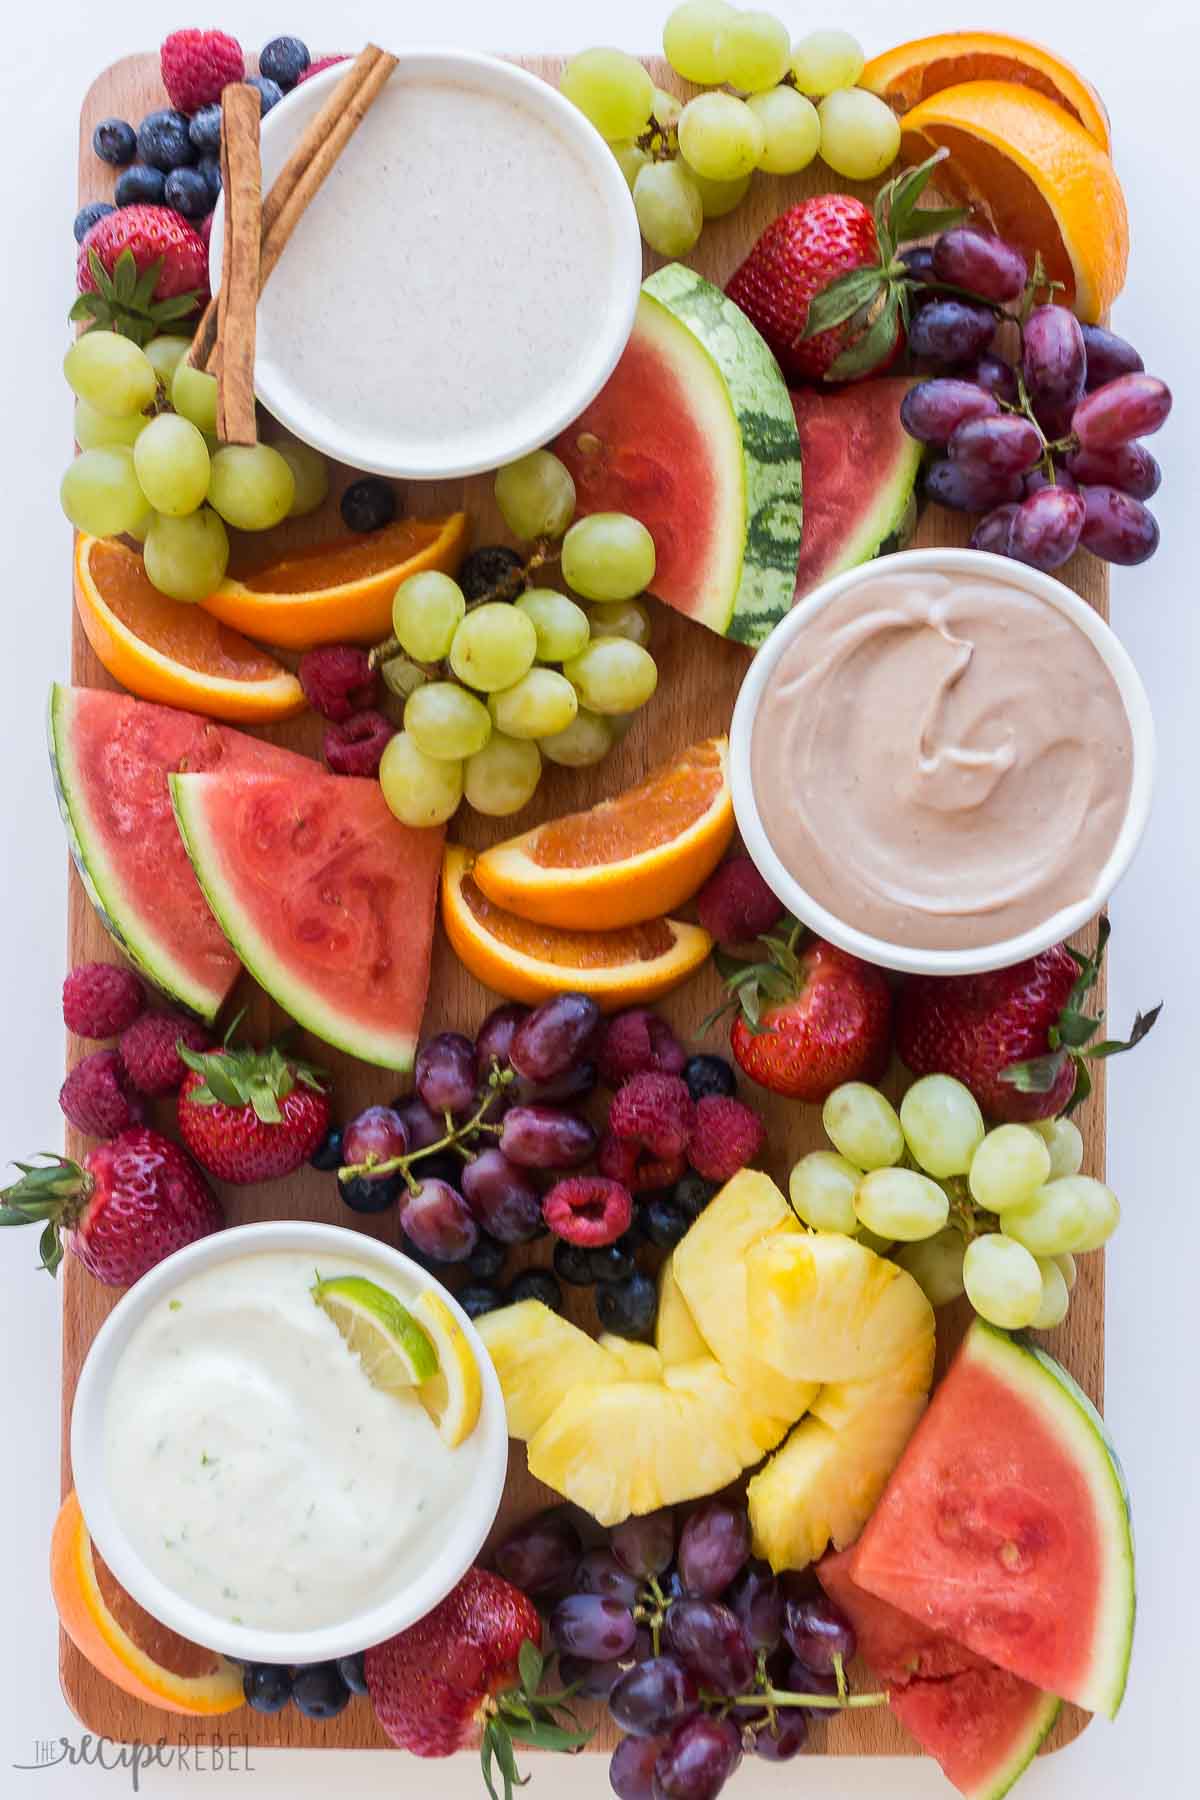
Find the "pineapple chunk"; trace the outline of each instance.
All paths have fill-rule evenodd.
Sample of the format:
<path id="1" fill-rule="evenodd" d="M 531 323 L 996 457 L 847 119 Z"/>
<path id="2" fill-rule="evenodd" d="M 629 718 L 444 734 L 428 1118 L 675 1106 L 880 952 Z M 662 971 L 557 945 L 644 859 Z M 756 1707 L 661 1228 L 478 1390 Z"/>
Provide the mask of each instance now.
<path id="1" fill-rule="evenodd" d="M 597 1340 L 597 1344 L 616 1358 L 625 1371 L 629 1380 L 651 1382 L 662 1380 L 663 1360 L 655 1346 L 624 1338 L 614 1333 L 602 1333 Z"/>
<path id="2" fill-rule="evenodd" d="M 885 1373 L 916 1341 L 932 1337 L 934 1313 L 913 1277 L 850 1238 L 835 1233 L 809 1234 L 777 1234 L 748 1248 L 745 1258 L 748 1305 L 756 1326 L 757 1352 L 770 1367 L 789 1376 L 801 1374 L 816 1382 L 861 1382 Z"/>
<path id="3" fill-rule="evenodd" d="M 601 1383 L 620 1383 L 628 1378 L 624 1365 L 590 1336 L 537 1301 L 527 1300 L 493 1311 L 477 1320 L 477 1329 L 495 1365 L 504 1397 L 510 1436 L 529 1440 L 570 1391 Z"/>
<path id="4" fill-rule="evenodd" d="M 668 1366 L 662 1375 L 666 1386 L 675 1392 L 694 1396 L 704 1404 L 710 1419 L 719 1419 L 743 1466 L 748 1467 L 758 1463 L 766 1453 L 781 1443 L 793 1421 L 790 1417 L 775 1417 L 762 1410 L 757 1403 L 757 1396 L 738 1389 L 714 1358 L 707 1354 L 687 1362 Z"/>
<path id="5" fill-rule="evenodd" d="M 710 1349 L 701 1334 L 674 1275 L 672 1254 L 663 1262 L 659 1279 L 659 1296 L 656 1329 L 656 1344 L 664 1364 L 668 1365 L 690 1361 L 710 1354 Z"/>

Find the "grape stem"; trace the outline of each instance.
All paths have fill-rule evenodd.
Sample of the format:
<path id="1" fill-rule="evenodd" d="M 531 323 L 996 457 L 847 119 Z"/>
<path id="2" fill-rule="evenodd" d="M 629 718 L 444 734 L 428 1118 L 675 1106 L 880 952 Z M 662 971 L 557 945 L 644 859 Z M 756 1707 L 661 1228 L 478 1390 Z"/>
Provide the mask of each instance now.
<path id="1" fill-rule="evenodd" d="M 722 1696 L 702 1690 L 700 1697 L 705 1703 L 729 1708 L 748 1707 L 787 1707 L 796 1706 L 834 1711 L 870 1708 L 888 1703 L 889 1695 L 887 1691 L 864 1694 L 845 1693 L 836 1695 L 796 1693 L 769 1686 L 753 1693 L 734 1697 L 728 1701 Z"/>
<path id="2" fill-rule="evenodd" d="M 382 1178 L 397 1172 L 401 1174 L 410 1193 L 420 1192 L 421 1182 L 411 1174 L 412 1165 L 441 1151 L 454 1150 L 466 1161 L 473 1160 L 474 1153 L 463 1141 L 482 1133 L 499 1136 L 502 1126 L 485 1122 L 486 1115 L 501 1090 L 515 1080 L 514 1071 L 492 1067 L 486 1095 L 475 1113 L 460 1126 L 455 1126 L 452 1114 L 447 1111 L 444 1116 L 446 1134 L 435 1142 L 399 1157 L 344 1166 L 339 1172 L 339 1181 L 347 1182 L 358 1177 Z"/>
<path id="3" fill-rule="evenodd" d="M 637 1622 L 648 1624 L 651 1635 L 653 1655 L 657 1657 L 660 1652 L 662 1626 L 672 1603 L 670 1598 L 664 1593 L 655 1575 L 650 1575 L 646 1581 L 645 1588 L 648 1600 L 644 1596 L 640 1598 L 633 1615 Z"/>

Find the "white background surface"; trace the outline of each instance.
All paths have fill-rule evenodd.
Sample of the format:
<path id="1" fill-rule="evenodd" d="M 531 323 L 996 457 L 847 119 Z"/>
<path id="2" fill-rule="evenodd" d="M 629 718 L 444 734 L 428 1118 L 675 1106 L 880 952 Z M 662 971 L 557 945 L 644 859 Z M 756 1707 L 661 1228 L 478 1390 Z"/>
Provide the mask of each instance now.
<path id="1" fill-rule="evenodd" d="M 1134 255 L 1115 323 L 1175 389 L 1175 415 L 1154 446 L 1168 473 L 1157 502 L 1164 543 L 1153 563 L 1114 578 L 1114 623 L 1139 664 L 1157 714 L 1161 767 L 1155 814 L 1139 859 L 1113 906 L 1112 1023 L 1127 1026 L 1136 1004 L 1168 1000 L 1159 1029 L 1138 1055 L 1112 1067 L 1110 1169 L 1126 1218 L 1109 1261 L 1108 1414 L 1135 1495 L 1140 1584 L 1139 1641 L 1126 1705 L 1117 1724 L 1095 1723 L 1078 1744 L 1025 1776 L 1022 1796 L 1111 1800 L 1196 1793 L 1193 1741 L 1197 1654 L 1197 1368 L 1196 1044 L 1200 1038 L 1200 966 L 1195 947 L 1200 844 L 1197 735 L 1200 616 L 1195 588 L 1198 255 L 1195 221 L 1198 33 L 1194 0 L 1009 0 L 989 6 L 863 0 L 836 10 L 782 0 L 774 8 L 799 33 L 835 22 L 856 31 L 870 54 L 923 31 L 987 23 L 1051 41 L 1099 84 L 1113 115 L 1116 155 L 1132 214 Z M 0 1155 L 17 1156 L 59 1144 L 65 853 L 44 754 L 42 716 L 47 682 L 67 672 L 70 537 L 55 495 L 71 439 L 68 394 L 58 374 L 72 284 L 77 105 L 99 67 L 195 18 L 139 0 L 98 7 L 79 0 L 17 0 L 0 43 L 0 236 L 6 267 L 6 310 L 0 340 L 4 530 L 2 689 L 4 853 L 0 877 L 4 1002 L 0 1040 Z M 116 1795 L 129 1790 L 129 1773 L 65 1768 L 22 1774 L 38 1740 L 79 1733 L 56 1684 L 56 1626 L 44 1568 L 58 1492 L 58 1304 L 51 1282 L 33 1270 L 35 1244 L 13 1233 L 0 1246 L 3 1455 L 0 1549 L 0 1796 Z M 668 0 L 439 0 L 431 6 L 280 0 L 211 6 L 200 9 L 252 48 L 281 31 L 297 31 L 318 52 L 375 39 L 399 49 L 405 40 L 491 48 L 567 50 L 606 40 L 634 50 L 655 48 Z M 257 1753 L 252 1774 L 143 1773 L 142 1790 L 167 1796 L 218 1789 L 302 1798 L 351 1785 L 362 1795 L 474 1796 L 481 1791 L 476 1761 L 419 1765 L 382 1754 Z M 951 1792 L 932 1763 L 808 1760 L 788 1774 L 746 1763 L 730 1791 L 745 1800 L 802 1789 L 815 1800 L 921 1799 Z M 607 1795 L 603 1757 L 535 1764 L 534 1794 Z"/>

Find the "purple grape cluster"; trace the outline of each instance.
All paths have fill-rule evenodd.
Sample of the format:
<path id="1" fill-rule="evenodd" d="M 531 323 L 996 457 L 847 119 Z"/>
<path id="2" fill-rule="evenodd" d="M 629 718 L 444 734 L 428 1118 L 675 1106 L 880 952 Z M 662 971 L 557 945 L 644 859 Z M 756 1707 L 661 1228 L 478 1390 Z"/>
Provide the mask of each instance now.
<path id="1" fill-rule="evenodd" d="M 1100 326 L 1082 325 L 1068 308 L 1053 302 L 1032 306 L 1034 294 L 1047 286 L 1038 268 L 1030 278 L 1023 256 L 999 238 L 970 226 L 956 226 L 928 245 L 903 252 L 911 280 L 910 353 L 933 372 L 910 389 L 900 409 L 906 431 L 938 453 L 925 474 L 926 491 L 935 501 L 957 510 L 983 514 L 970 539 L 972 547 L 1013 558 L 1045 572 L 1059 568 L 1080 545 L 1107 562 L 1133 566 L 1151 557 L 1160 539 L 1157 522 L 1145 503 L 1160 486 L 1160 467 L 1140 440 L 1162 427 L 1171 409 L 1167 384 L 1147 374 L 1134 346 Z M 1018 348 L 1013 362 L 997 352 L 997 334 L 1002 325 L 1016 335 Z"/>

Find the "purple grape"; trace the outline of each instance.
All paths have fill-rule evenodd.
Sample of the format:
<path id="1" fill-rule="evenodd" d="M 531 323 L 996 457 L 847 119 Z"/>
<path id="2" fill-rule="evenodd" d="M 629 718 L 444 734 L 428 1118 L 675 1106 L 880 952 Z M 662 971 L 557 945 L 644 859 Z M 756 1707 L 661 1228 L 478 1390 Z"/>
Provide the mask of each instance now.
<path id="1" fill-rule="evenodd" d="M 1161 482 L 1161 470 L 1155 458 L 1139 442 L 1130 442 L 1106 451 L 1077 450 L 1067 457 L 1067 467 L 1080 485 L 1111 486 L 1140 501 L 1148 500 L 1156 493 Z"/>
<path id="2" fill-rule="evenodd" d="M 1002 477 L 988 474 L 944 459 L 932 465 L 925 477 L 925 489 L 930 498 L 938 503 L 959 511 L 984 512 L 1004 503 L 1019 500 L 1022 495 L 1022 482 L 1019 476 Z"/>
<path id="3" fill-rule="evenodd" d="M 373 1105 L 357 1115 L 343 1128 L 342 1149 L 343 1166 L 373 1165 L 406 1155 L 410 1142 L 404 1119 L 393 1108 Z"/>
<path id="4" fill-rule="evenodd" d="M 822 1673 L 810 1669 L 797 1659 L 791 1658 L 782 1685 L 783 1691 L 794 1694 L 834 1697 L 839 1693 L 836 1674 L 832 1672 Z M 814 1718 L 827 1718 L 830 1709 L 821 1707 L 798 1707 L 792 1709 L 809 1715 Z"/>
<path id="5" fill-rule="evenodd" d="M 969 542 L 969 548 L 1007 557 L 1012 520 L 1018 509 L 1018 502 L 1009 502 L 986 514 L 975 527 Z"/>
<path id="6" fill-rule="evenodd" d="M 746 1563 L 750 1552 L 750 1527 L 746 1507 L 722 1500 L 711 1500 L 702 1505 L 687 1518 L 680 1535 L 676 1562 L 684 1591 L 693 1597 L 715 1599 L 728 1587 Z"/>
<path id="7" fill-rule="evenodd" d="M 517 1076 L 515 1080 L 505 1091 L 514 1104 L 557 1103 L 587 1097 L 594 1089 L 598 1079 L 597 1065 L 591 1061 L 580 1061 L 558 1075 L 543 1083 L 530 1082 L 525 1076 Z"/>
<path id="8" fill-rule="evenodd" d="M 682 1719 L 698 1711 L 699 1697 L 695 1680 L 679 1660 L 672 1656 L 660 1655 L 640 1662 L 622 1676 L 609 1695 L 609 1710 L 616 1724 L 634 1737 L 647 1739 L 659 1737 Z"/>
<path id="9" fill-rule="evenodd" d="M 1015 371 L 1007 361 L 993 353 L 984 353 L 973 365 L 962 372 L 962 379 L 977 385 L 994 395 L 997 400 L 1014 406 L 1019 401 L 1019 391 Z"/>
<path id="10" fill-rule="evenodd" d="M 441 1140 L 446 1136 L 444 1121 L 435 1116 L 419 1098 L 413 1096 L 394 1103 L 393 1110 L 397 1112 L 405 1124 L 410 1147 L 414 1151 L 424 1149 Z"/>
<path id="11" fill-rule="evenodd" d="M 1027 263 L 1021 253 L 998 237 L 967 225 L 961 225 L 944 232 L 935 242 L 932 252 L 932 268 L 938 281 L 965 288 L 989 300 L 1002 303 L 1017 299 L 1024 290 L 1028 277 Z"/>
<path id="12" fill-rule="evenodd" d="M 730 1697 L 743 1693 L 755 1679 L 755 1656 L 739 1618 L 726 1606 L 712 1601 L 684 1599 L 673 1603 L 665 1619 L 664 1638 L 670 1650 L 682 1660 L 703 1686 Z"/>
<path id="13" fill-rule="evenodd" d="M 654 1778 L 654 1766 L 665 1745 L 663 1738 L 642 1738 L 630 1736 L 622 1739 L 615 1748 L 609 1766 L 610 1785 L 618 1800 L 653 1800 Z"/>
<path id="14" fill-rule="evenodd" d="M 671 1563 L 675 1548 L 675 1526 L 672 1510 L 664 1508 L 648 1514 L 630 1517 L 613 1528 L 610 1534 L 610 1548 L 617 1562 L 632 1574 L 642 1579 L 661 1574 Z"/>
<path id="15" fill-rule="evenodd" d="M 1087 363 L 1085 386 L 1089 392 L 1102 386 L 1122 375 L 1144 372 L 1143 358 L 1128 341 L 1100 326 L 1084 324 L 1081 328 L 1085 347 Z"/>
<path id="16" fill-rule="evenodd" d="M 1049 304 L 1034 309 L 1023 329 L 1022 367 L 1027 390 L 1039 420 L 1043 414 L 1056 426 L 1083 394 L 1086 369 L 1086 353 L 1080 325 L 1074 314 L 1064 306 Z"/>
<path id="17" fill-rule="evenodd" d="M 418 1095 L 431 1112 L 439 1116 L 463 1112 L 473 1104 L 476 1087 L 474 1046 L 462 1033 L 443 1032 L 428 1041 L 420 1050 L 415 1063 L 414 1084 Z"/>
<path id="18" fill-rule="evenodd" d="M 900 406 L 900 417 L 907 433 L 922 442 L 944 446 L 957 426 L 967 420 L 996 415 L 1001 410 L 993 395 L 972 382 L 950 377 L 922 381 L 909 388 Z"/>
<path id="19" fill-rule="evenodd" d="M 571 1594 L 555 1607 L 550 1623 L 555 1644 L 560 1651 L 594 1661 L 606 1661 L 619 1658 L 631 1649 L 635 1640 L 636 1627 L 630 1609 L 614 1599 L 596 1594 Z"/>
<path id="20" fill-rule="evenodd" d="M 840 1610 L 820 1591 L 801 1598 L 789 1598 L 785 1606 L 784 1637 L 795 1658 L 808 1670 L 821 1675 L 835 1673 L 834 1657 L 840 1656 L 844 1665 L 850 1662 L 856 1651 L 856 1638 L 853 1628 Z"/>
<path id="21" fill-rule="evenodd" d="M 596 1131 L 588 1121 L 575 1114 L 551 1106 L 532 1104 L 512 1108 L 505 1116 L 499 1143 L 500 1148 L 510 1161 L 524 1168 L 563 1170 L 578 1167 L 593 1155 L 598 1139 Z"/>
<path id="22" fill-rule="evenodd" d="M 494 1066 L 505 1071 L 509 1066 L 509 1053 L 513 1037 L 519 1025 L 529 1016 L 530 1008 L 520 1003 L 509 1002 L 496 1007 L 486 1018 L 476 1034 L 475 1045 L 475 1064 L 477 1080 L 485 1083 Z"/>
<path id="23" fill-rule="evenodd" d="M 593 1661 L 569 1655 L 561 1655 L 558 1660 L 558 1672 L 562 1685 L 573 1689 L 576 1697 L 607 1701 L 614 1685 L 628 1671 L 621 1660 Z"/>
<path id="24" fill-rule="evenodd" d="M 1152 513 L 1138 500 L 1110 486 L 1087 486 L 1081 489 L 1085 510 L 1081 541 L 1088 550 L 1105 561 L 1126 566 L 1138 565 L 1154 554 L 1159 542 L 1159 527 Z"/>
<path id="25" fill-rule="evenodd" d="M 540 1515 L 516 1527 L 495 1551 L 494 1562 L 498 1572 L 517 1587 L 530 1594 L 537 1594 L 563 1587 L 572 1577 L 580 1554 L 581 1542 L 574 1524 L 560 1511 Z"/>
<path id="26" fill-rule="evenodd" d="M 1075 408 L 1072 424 L 1081 448 L 1091 451 L 1108 450 L 1158 431 L 1171 411 L 1171 392 L 1164 382 L 1146 374 L 1135 373 L 1119 377 L 1085 396 Z"/>
<path id="27" fill-rule="evenodd" d="M 509 1055 L 511 1067 L 531 1082 L 542 1083 L 561 1075 L 586 1054 L 599 1028 L 601 1015 L 595 1001 L 581 994 L 569 992 L 555 995 L 542 1003 L 520 1023 L 511 1041 Z"/>
<path id="28" fill-rule="evenodd" d="M 714 1800 L 741 1760 L 741 1736 L 731 1720 L 701 1715 L 687 1720 L 676 1728 L 656 1761 L 654 1773 L 654 1800 Z"/>
<path id="29" fill-rule="evenodd" d="M 789 1707 L 777 1710 L 774 1728 L 768 1722 L 755 1727 L 753 1746 L 754 1753 L 767 1761 L 780 1762 L 790 1760 L 804 1748 L 809 1732 L 808 1715 L 804 1708 Z"/>
<path id="30" fill-rule="evenodd" d="M 1047 488 L 1057 487 L 1068 493 L 1078 492 L 1078 484 L 1069 469 L 1056 467 L 1052 478 L 1043 463 L 1038 463 L 1024 478 L 1024 492 L 1026 497 Z"/>
<path id="31" fill-rule="evenodd" d="M 768 1564 L 755 1559 L 745 1567 L 726 1596 L 726 1602 L 740 1622 L 752 1649 L 774 1651 L 781 1641 L 784 1610 L 784 1596 Z"/>
<path id="32" fill-rule="evenodd" d="M 581 1593 L 597 1594 L 614 1599 L 631 1608 L 638 1603 L 641 1585 L 639 1579 L 624 1568 L 608 1549 L 597 1548 L 586 1552 L 579 1560 L 574 1575 L 575 1590 Z"/>
<path id="33" fill-rule="evenodd" d="M 497 1147 L 488 1147 L 463 1167 L 460 1177 L 461 1190 L 478 1222 L 503 1245 L 526 1242 L 540 1234 L 543 1224 L 541 1194 L 524 1169 L 517 1167 Z"/>
<path id="34" fill-rule="evenodd" d="M 940 297 L 921 307 L 912 319 L 909 330 L 909 346 L 913 357 L 954 364 L 975 359 L 988 349 L 995 334 L 996 324 L 994 315 L 987 307 L 958 299 Z"/>
<path id="35" fill-rule="evenodd" d="M 1023 501 L 1011 520 L 1007 555 L 1037 569 L 1048 572 L 1060 567 L 1073 553 L 1079 543 L 1085 516 L 1085 504 L 1081 495 L 1061 488 L 1046 488 Z"/>
<path id="36" fill-rule="evenodd" d="M 1024 475 L 1044 453 L 1042 437 L 1036 426 L 1027 419 L 1010 413 L 995 417 L 968 419 L 956 427 L 950 438 L 948 448 L 950 458 L 972 473 L 991 478 Z"/>
<path id="37" fill-rule="evenodd" d="M 934 280 L 933 259 L 933 250 L 931 245 L 915 244 L 900 251 L 899 259 L 912 279 L 920 284 L 928 284 Z"/>
<path id="38" fill-rule="evenodd" d="M 462 1195 L 442 1179 L 422 1180 L 419 1190 L 402 1203 L 400 1220 L 403 1231 L 420 1252 L 433 1261 L 451 1263 L 463 1261 L 475 1247 L 479 1233 L 478 1226 Z"/>

